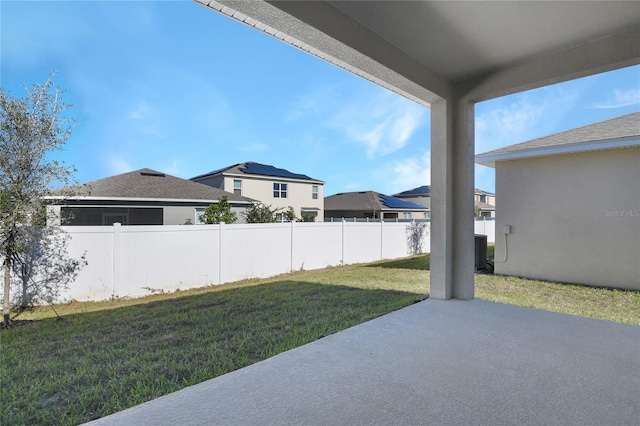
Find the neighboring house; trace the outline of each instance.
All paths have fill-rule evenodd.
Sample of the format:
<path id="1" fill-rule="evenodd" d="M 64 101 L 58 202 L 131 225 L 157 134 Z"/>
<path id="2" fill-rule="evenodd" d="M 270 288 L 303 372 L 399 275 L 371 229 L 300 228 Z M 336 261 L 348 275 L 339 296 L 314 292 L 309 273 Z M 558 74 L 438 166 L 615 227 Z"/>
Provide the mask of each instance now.
<path id="1" fill-rule="evenodd" d="M 476 162 L 496 169 L 496 193 L 500 198 L 496 213 L 495 273 L 555 281 L 640 290 L 640 113 L 634 113 L 489 152 L 476 156 Z"/>
<path id="2" fill-rule="evenodd" d="M 495 195 L 486 191 L 476 188 L 474 194 L 474 199 L 475 209 L 478 217 L 495 217 Z M 426 207 L 430 213 L 431 205 L 431 193 L 429 185 L 425 185 L 392 195 L 403 200 L 416 203 Z"/>
<path id="3" fill-rule="evenodd" d="M 424 219 L 428 218 L 428 208 L 423 205 L 408 201 L 402 200 L 398 198 L 373 191 L 364 191 L 360 192 L 355 192 L 339 193 L 325 198 L 324 202 L 325 210 L 324 216 L 326 220 L 337 220 L 354 218 L 391 219 L 402 219 L 406 220 L 417 219 Z"/>
<path id="4" fill-rule="evenodd" d="M 483 218 L 495 218 L 495 194 L 476 188 L 475 187 L 474 196 L 474 206 L 476 214 L 476 217 Z"/>
<path id="5" fill-rule="evenodd" d="M 411 202 L 427 207 L 427 217 L 430 217 L 431 198 L 430 197 L 430 185 L 425 185 L 415 188 L 392 195 L 395 197 L 401 199 L 405 201 Z"/>
<path id="6" fill-rule="evenodd" d="M 59 224 L 62 216 L 64 225 L 83 225 L 87 226 L 108 225 L 118 222 L 124 225 L 178 225 L 190 222 L 195 224 L 200 223 L 199 217 L 209 204 L 216 203 L 222 196 L 227 196 L 232 207 L 238 218 L 237 223 L 245 222 L 243 214 L 255 201 L 248 198 L 149 169 L 136 170 L 87 183 L 80 190 L 81 195 L 60 200 L 61 197 L 46 197 L 50 203 L 48 209 L 54 219 L 52 224 Z"/>
<path id="7" fill-rule="evenodd" d="M 247 162 L 234 165 L 191 178 L 192 181 L 203 184 L 257 200 L 266 205 L 285 210 L 291 206 L 294 210 L 296 217 L 301 218 L 305 217 L 311 218 L 315 221 L 322 221 L 324 210 L 324 201 L 323 188 L 324 182 L 302 174 L 293 173 L 287 170 L 268 165 L 252 162 Z"/>

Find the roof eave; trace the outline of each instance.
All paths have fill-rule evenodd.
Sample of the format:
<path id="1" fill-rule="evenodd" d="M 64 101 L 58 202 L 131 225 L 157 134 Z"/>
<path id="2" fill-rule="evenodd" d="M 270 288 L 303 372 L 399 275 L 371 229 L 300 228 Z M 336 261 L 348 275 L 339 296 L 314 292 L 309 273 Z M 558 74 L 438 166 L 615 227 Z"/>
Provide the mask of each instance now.
<path id="1" fill-rule="evenodd" d="M 583 152 L 633 147 L 640 146 L 640 135 L 636 136 L 612 139 L 580 142 L 569 144 L 516 150 L 512 151 L 493 153 L 491 152 L 475 155 L 475 162 L 479 164 L 494 168 L 497 161 L 505 161 L 556 155 Z"/>
<path id="2" fill-rule="evenodd" d="M 219 199 L 190 199 L 168 198 L 154 198 L 132 197 L 108 197 L 86 196 L 75 196 L 71 197 L 59 196 L 46 196 L 42 199 L 54 201 L 105 201 L 150 202 L 161 202 L 184 203 L 210 203 L 215 201 L 219 201 Z M 235 204 L 245 204 L 249 205 L 253 204 L 253 201 L 245 200 L 229 200 L 230 203 Z"/>

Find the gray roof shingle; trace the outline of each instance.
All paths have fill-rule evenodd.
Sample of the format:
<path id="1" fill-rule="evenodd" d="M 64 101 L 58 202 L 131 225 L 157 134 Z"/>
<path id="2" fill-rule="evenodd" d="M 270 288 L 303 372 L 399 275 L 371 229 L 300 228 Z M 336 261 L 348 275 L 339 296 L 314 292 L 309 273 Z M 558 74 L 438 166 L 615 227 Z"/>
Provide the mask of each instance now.
<path id="1" fill-rule="evenodd" d="M 85 183 L 89 190 L 88 197 L 109 198 L 133 198 L 187 200 L 206 200 L 216 201 L 226 195 L 230 201 L 243 202 L 253 202 L 250 198 L 241 196 L 219 189 L 162 173 L 148 168 L 142 169 L 105 178 Z"/>

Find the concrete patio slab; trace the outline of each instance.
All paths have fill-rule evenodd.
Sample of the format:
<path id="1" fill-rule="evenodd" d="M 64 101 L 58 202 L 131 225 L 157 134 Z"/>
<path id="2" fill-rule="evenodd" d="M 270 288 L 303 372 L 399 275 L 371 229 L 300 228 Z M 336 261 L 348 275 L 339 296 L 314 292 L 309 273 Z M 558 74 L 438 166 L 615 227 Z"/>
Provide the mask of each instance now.
<path id="1" fill-rule="evenodd" d="M 405 425 L 423 424 L 526 425 L 611 425 L 640 424 L 640 327 L 481 301 L 429 300 L 419 303 L 250 366 L 90 423 L 96 425 Z"/>

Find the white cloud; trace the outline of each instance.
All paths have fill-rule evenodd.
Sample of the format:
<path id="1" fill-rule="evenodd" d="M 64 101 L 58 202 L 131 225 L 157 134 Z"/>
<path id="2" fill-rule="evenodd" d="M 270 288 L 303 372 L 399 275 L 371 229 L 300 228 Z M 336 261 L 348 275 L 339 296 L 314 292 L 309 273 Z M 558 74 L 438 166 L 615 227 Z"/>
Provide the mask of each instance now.
<path id="1" fill-rule="evenodd" d="M 263 143 L 254 143 L 254 144 L 236 147 L 239 151 L 248 152 L 264 152 L 268 150 L 269 146 Z"/>
<path id="2" fill-rule="evenodd" d="M 393 173 L 393 177 L 391 192 L 395 193 L 421 186 L 430 184 L 430 151 L 423 153 L 420 157 L 412 157 L 402 160 L 394 162 L 392 167 Z"/>
<path id="3" fill-rule="evenodd" d="M 292 122 L 303 118 L 310 115 L 315 119 L 319 116 L 331 113 L 334 109 L 335 101 L 340 98 L 340 90 L 336 87 L 332 85 L 322 85 L 308 93 L 300 95 L 288 103 L 284 116 L 285 121 Z"/>
<path id="4" fill-rule="evenodd" d="M 150 110 L 149 105 L 144 101 L 139 101 L 134 108 L 131 109 L 127 117 L 132 120 L 142 120 L 146 118 L 149 114 Z"/>
<path id="5" fill-rule="evenodd" d="M 476 153 L 480 153 L 517 143 L 522 142 L 557 131 L 558 126 L 569 112 L 574 109 L 580 94 L 580 86 L 577 84 L 569 87 L 563 86 L 552 86 L 481 103 L 476 107 L 475 136 Z"/>
<path id="6" fill-rule="evenodd" d="M 611 109 L 624 107 L 633 105 L 640 104 L 640 89 L 633 89 L 625 90 L 615 89 L 611 95 L 605 101 L 592 104 L 592 108 L 601 109 Z"/>
<path id="7" fill-rule="evenodd" d="M 114 175 L 129 172 L 134 170 L 134 169 L 127 160 L 125 160 L 122 156 L 114 154 L 108 158 L 107 163 L 107 167 L 110 173 Z"/>
<path id="8" fill-rule="evenodd" d="M 394 152 L 404 147 L 411 137 L 423 123 L 426 108 L 389 92 L 384 91 L 371 96 L 353 99 L 343 106 L 340 111 L 330 118 L 330 126 L 343 133 L 350 140 L 364 146 L 368 158 L 380 157 Z"/>
<path id="9" fill-rule="evenodd" d="M 360 183 L 359 183 L 352 182 L 345 185 L 344 186 L 345 189 L 349 191 L 353 191 L 358 190 L 362 188 L 362 184 Z"/>
<path id="10" fill-rule="evenodd" d="M 163 167 L 160 171 L 167 174 L 174 176 L 178 176 L 180 169 L 178 165 L 178 159 L 174 158 L 171 163 L 166 166 L 163 166 Z"/>
<path id="11" fill-rule="evenodd" d="M 313 94 L 296 100 L 289 106 L 289 110 L 285 112 L 285 120 L 288 122 L 294 121 L 300 118 L 306 114 L 310 112 L 318 112 L 319 105 L 318 104 L 317 94 Z"/>

